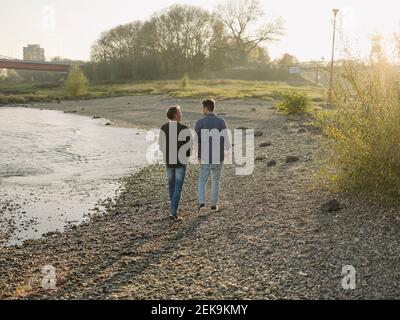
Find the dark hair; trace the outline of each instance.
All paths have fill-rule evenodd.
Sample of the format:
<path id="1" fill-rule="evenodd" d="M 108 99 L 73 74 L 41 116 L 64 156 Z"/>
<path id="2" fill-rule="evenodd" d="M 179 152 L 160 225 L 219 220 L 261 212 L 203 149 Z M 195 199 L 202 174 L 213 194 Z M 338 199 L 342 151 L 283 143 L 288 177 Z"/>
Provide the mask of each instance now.
<path id="1" fill-rule="evenodd" d="M 207 108 L 210 112 L 214 112 L 215 108 L 215 101 L 213 100 L 206 100 L 202 102 L 204 108 Z"/>
<path id="2" fill-rule="evenodd" d="M 178 106 L 174 106 L 169 108 L 167 113 L 167 117 L 169 120 L 173 120 L 178 112 L 178 108 L 179 109 L 181 108 Z"/>

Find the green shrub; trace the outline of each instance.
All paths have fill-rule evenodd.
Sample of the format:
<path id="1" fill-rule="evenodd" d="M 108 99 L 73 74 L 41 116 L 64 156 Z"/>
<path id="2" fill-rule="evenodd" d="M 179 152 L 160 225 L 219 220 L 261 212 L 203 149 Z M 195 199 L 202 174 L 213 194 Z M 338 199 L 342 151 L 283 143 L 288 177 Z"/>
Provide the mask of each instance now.
<path id="1" fill-rule="evenodd" d="M 190 79 L 188 74 L 186 72 L 185 74 L 181 80 L 181 88 L 185 90 L 189 85 Z"/>
<path id="2" fill-rule="evenodd" d="M 69 74 L 64 86 L 65 92 L 68 96 L 73 97 L 78 97 L 83 95 L 87 93 L 88 85 L 88 80 L 81 69 L 79 65 L 73 65 L 70 70 Z"/>
<path id="3" fill-rule="evenodd" d="M 282 101 L 277 105 L 277 109 L 283 113 L 288 115 L 292 114 L 296 114 L 303 113 L 307 112 L 311 106 L 311 102 L 309 97 L 305 94 L 297 91 L 291 91 L 293 92 L 286 93 L 282 93 Z"/>
<path id="4" fill-rule="evenodd" d="M 400 194 L 400 89 L 400 78 L 396 67 L 382 61 L 369 66 L 355 65 L 349 62 L 345 71 L 336 84 L 334 92 L 333 110 L 326 111 L 320 115 L 317 121 L 329 141 L 323 143 L 323 168 L 321 172 L 324 183 L 336 191 L 354 192 L 368 196 L 370 199 L 388 202 L 399 200 Z"/>

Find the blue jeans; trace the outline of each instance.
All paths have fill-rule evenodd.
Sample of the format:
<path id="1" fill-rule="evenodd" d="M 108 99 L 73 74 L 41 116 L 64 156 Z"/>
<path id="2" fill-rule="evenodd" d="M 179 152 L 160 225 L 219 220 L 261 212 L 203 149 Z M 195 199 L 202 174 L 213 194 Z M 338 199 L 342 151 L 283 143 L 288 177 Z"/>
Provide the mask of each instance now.
<path id="1" fill-rule="evenodd" d="M 222 164 L 202 164 L 200 167 L 200 173 L 198 191 L 198 199 L 200 205 L 206 204 L 206 185 L 208 180 L 211 174 L 212 185 L 211 196 L 211 207 L 217 207 L 220 188 L 220 180 L 222 168 Z"/>
<path id="2" fill-rule="evenodd" d="M 186 172 L 187 169 L 185 165 L 181 167 L 173 168 L 167 168 L 168 179 L 169 183 L 169 193 L 170 197 L 171 205 L 170 213 L 175 216 L 177 215 L 178 207 L 179 209 L 179 204 L 181 199 L 181 195 L 184 183 Z"/>

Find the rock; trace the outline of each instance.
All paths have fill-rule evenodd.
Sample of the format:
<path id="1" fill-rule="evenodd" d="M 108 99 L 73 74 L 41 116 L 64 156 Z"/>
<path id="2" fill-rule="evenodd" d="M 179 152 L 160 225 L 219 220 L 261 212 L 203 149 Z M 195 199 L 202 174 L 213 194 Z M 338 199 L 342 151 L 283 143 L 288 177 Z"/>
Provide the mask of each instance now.
<path id="1" fill-rule="evenodd" d="M 94 115 L 93 114 L 92 119 L 101 119 L 101 117 L 96 115 Z"/>
<path id="2" fill-rule="evenodd" d="M 104 125 L 107 126 L 111 126 L 114 124 L 112 122 L 108 122 Z"/>
<path id="3" fill-rule="evenodd" d="M 57 232 L 49 232 L 42 235 L 43 238 L 47 238 L 54 237 L 60 235 L 60 233 L 56 231 Z"/>
<path id="4" fill-rule="evenodd" d="M 272 146 L 272 143 L 270 142 L 263 142 L 265 143 L 261 143 L 259 146 L 260 148 L 264 148 L 267 147 Z"/>
<path id="5" fill-rule="evenodd" d="M 77 111 L 75 110 L 68 110 L 66 111 L 63 112 L 67 114 L 70 113 L 77 113 Z"/>
<path id="6" fill-rule="evenodd" d="M 261 131 L 256 131 L 255 133 L 255 137 L 259 137 L 263 136 L 263 132 Z"/>
<path id="7" fill-rule="evenodd" d="M 277 165 L 277 161 L 275 160 L 270 160 L 269 162 L 268 160 L 267 166 L 269 167 L 276 166 Z"/>
<path id="8" fill-rule="evenodd" d="M 306 129 L 302 128 L 298 130 L 297 133 L 302 134 L 302 133 L 306 133 L 308 131 Z"/>
<path id="9" fill-rule="evenodd" d="M 326 203 L 325 203 L 321 206 L 321 210 L 324 212 L 335 212 L 340 211 L 344 208 L 343 207 L 339 201 L 335 199 L 333 199 Z"/>
<path id="10" fill-rule="evenodd" d="M 292 163 L 297 162 L 301 159 L 299 157 L 295 156 L 287 156 L 286 159 L 286 163 Z"/>
<path id="11" fill-rule="evenodd" d="M 260 162 L 266 160 L 266 156 L 258 156 L 260 157 L 256 157 L 255 160 L 255 161 Z"/>

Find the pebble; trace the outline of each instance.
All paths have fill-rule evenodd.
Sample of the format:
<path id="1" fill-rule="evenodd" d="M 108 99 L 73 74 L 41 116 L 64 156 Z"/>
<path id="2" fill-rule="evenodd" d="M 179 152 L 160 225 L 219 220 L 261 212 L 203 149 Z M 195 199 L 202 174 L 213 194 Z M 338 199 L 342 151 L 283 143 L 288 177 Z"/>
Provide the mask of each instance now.
<path id="1" fill-rule="evenodd" d="M 286 159 L 286 163 L 292 163 L 297 162 L 301 159 L 297 156 L 287 156 Z"/>

